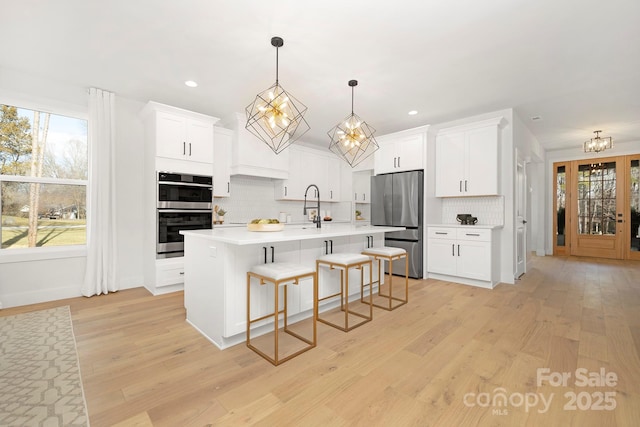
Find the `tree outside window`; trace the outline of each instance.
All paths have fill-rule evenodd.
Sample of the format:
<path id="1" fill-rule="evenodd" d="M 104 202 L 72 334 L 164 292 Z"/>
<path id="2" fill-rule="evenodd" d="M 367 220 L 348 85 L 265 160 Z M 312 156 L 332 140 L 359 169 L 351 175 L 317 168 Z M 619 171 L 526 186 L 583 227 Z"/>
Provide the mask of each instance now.
<path id="1" fill-rule="evenodd" d="M 0 221 L 1 249 L 50 246 L 86 245 L 86 193 L 88 174 L 87 148 L 88 144 L 87 120 L 0 104 Z"/>

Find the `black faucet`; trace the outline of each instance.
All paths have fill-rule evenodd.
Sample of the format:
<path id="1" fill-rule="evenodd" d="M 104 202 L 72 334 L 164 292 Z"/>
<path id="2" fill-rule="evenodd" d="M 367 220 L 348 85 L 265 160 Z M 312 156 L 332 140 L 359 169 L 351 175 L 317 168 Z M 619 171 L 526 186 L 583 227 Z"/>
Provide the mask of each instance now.
<path id="1" fill-rule="evenodd" d="M 305 191 L 304 197 L 304 201 L 303 214 L 307 214 L 308 209 L 317 209 L 317 213 L 312 221 L 316 224 L 316 228 L 321 228 L 320 206 L 320 193 L 318 187 L 314 184 L 310 184 Z M 315 187 L 317 195 L 317 206 L 313 206 L 307 207 L 307 193 L 310 187 Z"/>

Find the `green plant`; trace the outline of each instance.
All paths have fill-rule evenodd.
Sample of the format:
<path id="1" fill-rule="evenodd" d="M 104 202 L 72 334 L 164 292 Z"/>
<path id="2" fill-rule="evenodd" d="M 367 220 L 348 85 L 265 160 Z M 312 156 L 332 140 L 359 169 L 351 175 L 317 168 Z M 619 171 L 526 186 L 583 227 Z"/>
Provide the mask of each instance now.
<path id="1" fill-rule="evenodd" d="M 356 216 L 361 216 L 361 211 L 357 210 L 355 212 Z"/>

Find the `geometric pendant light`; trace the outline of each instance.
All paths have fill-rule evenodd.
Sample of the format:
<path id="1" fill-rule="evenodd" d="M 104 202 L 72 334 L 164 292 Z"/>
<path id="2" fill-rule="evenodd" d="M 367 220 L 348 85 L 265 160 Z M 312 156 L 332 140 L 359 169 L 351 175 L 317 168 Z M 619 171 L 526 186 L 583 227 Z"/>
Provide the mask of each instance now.
<path id="1" fill-rule="evenodd" d="M 292 96 L 279 84 L 278 75 L 278 49 L 284 45 L 282 37 L 272 37 L 271 42 L 272 46 L 276 47 L 276 79 L 275 84 L 257 95 L 254 101 L 246 107 L 246 114 L 247 120 L 246 129 L 263 141 L 277 154 L 286 148 L 310 129 L 304 117 L 307 107 Z"/>
<path id="2" fill-rule="evenodd" d="M 596 137 L 584 142 L 584 152 L 596 152 L 596 153 L 612 148 L 612 137 L 600 137 L 599 134 L 602 130 L 597 130 L 593 132 L 596 134 Z"/>
<path id="3" fill-rule="evenodd" d="M 365 122 L 353 112 L 354 92 L 354 88 L 358 84 L 357 80 L 351 80 L 347 83 L 352 89 L 352 105 L 351 114 L 344 119 L 330 130 L 328 134 L 331 140 L 329 148 L 332 152 L 347 162 L 353 168 L 375 152 L 379 147 L 374 137 L 375 129 Z"/>

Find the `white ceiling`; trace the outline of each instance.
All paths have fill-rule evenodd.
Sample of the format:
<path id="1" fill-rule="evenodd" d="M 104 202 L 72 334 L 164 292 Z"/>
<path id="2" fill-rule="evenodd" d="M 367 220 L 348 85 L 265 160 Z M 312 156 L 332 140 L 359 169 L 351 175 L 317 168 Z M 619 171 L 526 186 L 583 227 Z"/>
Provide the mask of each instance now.
<path id="1" fill-rule="evenodd" d="M 328 147 L 327 131 L 351 111 L 350 78 L 359 80 L 355 93 L 355 112 L 378 130 L 378 135 L 426 124 L 435 124 L 505 108 L 513 108 L 546 149 L 577 148 L 598 128 L 617 142 L 640 141 L 640 1 L 636 0 L 450 0 L 367 0 L 325 0 L 316 2 L 297 0 L 104 0 L 0 0 L 1 66 L 64 82 L 110 90 L 123 97 L 144 101 L 153 100 L 223 118 L 246 107 L 258 93 L 275 82 L 275 48 L 270 45 L 272 35 L 284 37 L 284 46 L 280 50 L 280 84 L 308 107 L 307 120 L 311 128 L 304 140 Z M 198 88 L 187 88 L 183 81 L 191 79 L 200 83 Z M 408 110 L 419 110 L 416 116 L 408 116 Z M 532 116 L 540 116 L 543 120 L 531 121 Z"/>

